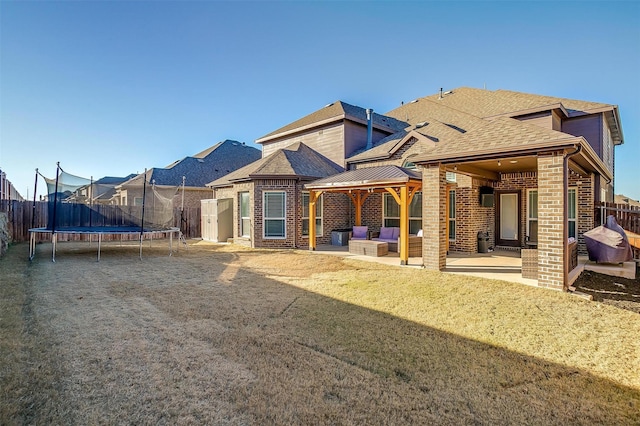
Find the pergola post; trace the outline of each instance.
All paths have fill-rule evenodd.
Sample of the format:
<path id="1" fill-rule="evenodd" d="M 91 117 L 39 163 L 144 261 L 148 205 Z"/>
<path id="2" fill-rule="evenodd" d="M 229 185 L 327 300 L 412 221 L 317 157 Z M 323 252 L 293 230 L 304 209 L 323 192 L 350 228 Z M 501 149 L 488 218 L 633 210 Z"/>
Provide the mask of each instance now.
<path id="1" fill-rule="evenodd" d="M 309 250 L 314 251 L 316 248 L 316 204 L 318 199 L 322 193 L 322 191 L 316 191 L 310 190 L 309 193 Z"/>
<path id="2" fill-rule="evenodd" d="M 407 186 L 402 186 L 400 189 L 400 197 L 401 201 L 400 206 L 400 239 L 399 243 L 400 247 L 400 255 L 401 265 L 408 265 L 409 249 L 409 195 Z"/>
<path id="3" fill-rule="evenodd" d="M 399 250 L 401 265 L 408 265 L 409 243 L 409 205 L 416 191 L 413 191 L 410 195 L 408 185 L 404 185 L 399 188 L 399 192 L 394 188 L 385 188 L 385 190 L 391 194 L 400 207 L 400 233 Z"/>
<path id="4" fill-rule="evenodd" d="M 355 212 L 355 226 L 361 226 L 362 207 L 366 199 L 368 198 L 369 194 L 368 192 L 364 192 L 358 189 L 355 193 L 349 192 L 348 194 L 354 204 Z"/>

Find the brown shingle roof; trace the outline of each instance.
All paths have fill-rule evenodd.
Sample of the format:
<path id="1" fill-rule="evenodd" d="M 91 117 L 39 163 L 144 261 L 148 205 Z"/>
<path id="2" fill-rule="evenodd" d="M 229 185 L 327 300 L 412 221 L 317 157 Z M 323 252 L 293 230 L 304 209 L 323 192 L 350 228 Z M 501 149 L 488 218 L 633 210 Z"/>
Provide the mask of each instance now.
<path id="1" fill-rule="evenodd" d="M 313 179 L 333 175 L 345 170 L 302 143 L 298 142 L 277 151 L 265 158 L 261 159 L 206 185 L 210 187 L 220 187 L 229 186 L 236 182 L 265 178 L 290 178 Z"/>
<path id="2" fill-rule="evenodd" d="M 574 136 L 548 129 L 507 117 L 500 117 L 491 121 L 485 121 L 485 125 L 466 133 L 455 139 L 443 141 L 426 154 L 415 157 L 414 163 L 474 155 L 497 153 L 523 149 L 535 146 L 552 146 L 561 141 L 576 140 Z"/>
<path id="3" fill-rule="evenodd" d="M 342 118 L 353 119 L 366 122 L 366 113 L 364 108 L 356 106 L 340 101 L 336 101 L 306 116 L 257 139 L 258 143 L 263 142 L 276 136 L 329 120 L 334 119 L 338 120 Z M 385 128 L 391 131 L 396 131 L 405 127 L 407 123 L 373 112 L 373 125 L 377 127 Z"/>
<path id="4" fill-rule="evenodd" d="M 347 159 L 347 162 L 352 163 L 362 162 L 377 159 L 389 158 L 414 136 L 419 141 L 416 143 L 426 143 L 430 146 L 441 141 L 452 141 L 457 139 L 465 133 L 454 125 L 448 125 L 440 122 L 432 118 L 429 122 L 424 122 L 419 125 L 409 128 L 388 137 L 380 141 L 371 149 L 359 152 Z"/>
<path id="5" fill-rule="evenodd" d="M 418 103 L 426 101 L 430 101 L 459 111 L 464 112 L 483 118 L 512 113 L 552 105 L 562 104 L 570 114 L 579 114 L 591 110 L 614 106 L 608 104 L 525 93 L 505 90 L 492 91 L 465 87 L 461 87 L 453 90 L 448 94 L 440 98 L 440 94 L 432 95 L 418 99 Z M 395 117 L 404 107 L 400 107 L 388 114 Z M 404 106 L 413 105 L 409 103 Z"/>

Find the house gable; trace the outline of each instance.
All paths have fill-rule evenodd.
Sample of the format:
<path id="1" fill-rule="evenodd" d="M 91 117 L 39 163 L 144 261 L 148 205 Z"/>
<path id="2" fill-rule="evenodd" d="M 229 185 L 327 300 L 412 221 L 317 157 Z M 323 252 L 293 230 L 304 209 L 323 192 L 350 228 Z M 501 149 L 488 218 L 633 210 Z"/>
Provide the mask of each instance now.
<path id="1" fill-rule="evenodd" d="M 322 108 L 255 141 L 263 146 L 263 157 L 266 157 L 281 149 L 298 142 L 303 143 L 342 167 L 346 166 L 345 159 L 366 146 L 367 142 L 367 114 L 364 108 L 351 105 L 341 101 L 337 101 Z M 372 112 L 372 141 L 376 142 L 405 127 L 407 123 Z"/>

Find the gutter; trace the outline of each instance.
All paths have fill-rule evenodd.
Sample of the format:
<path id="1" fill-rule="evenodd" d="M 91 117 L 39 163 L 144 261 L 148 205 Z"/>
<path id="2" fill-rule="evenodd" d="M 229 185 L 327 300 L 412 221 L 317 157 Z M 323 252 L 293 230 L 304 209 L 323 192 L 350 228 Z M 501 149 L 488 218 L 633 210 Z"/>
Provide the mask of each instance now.
<path id="1" fill-rule="evenodd" d="M 494 148 L 489 148 L 482 150 L 475 151 L 467 155 L 460 156 L 456 153 L 445 154 L 431 153 L 427 156 L 417 157 L 412 161 L 417 164 L 422 163 L 427 164 L 431 162 L 438 163 L 455 162 L 490 159 L 495 158 L 497 154 L 510 155 L 533 154 L 540 152 L 541 149 L 551 149 L 555 150 L 559 149 L 575 147 L 577 141 L 583 138 L 570 137 L 572 138 L 550 140 L 543 143 L 528 144 L 524 149 L 516 149 L 512 146 L 506 147 L 502 150 Z"/>

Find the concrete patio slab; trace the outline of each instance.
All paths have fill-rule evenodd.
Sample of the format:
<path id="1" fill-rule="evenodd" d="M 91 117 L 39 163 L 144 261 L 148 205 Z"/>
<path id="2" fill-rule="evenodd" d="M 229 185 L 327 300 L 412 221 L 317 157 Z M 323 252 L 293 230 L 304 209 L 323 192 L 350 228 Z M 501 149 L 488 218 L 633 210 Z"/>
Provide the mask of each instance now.
<path id="1" fill-rule="evenodd" d="M 521 260 L 519 252 L 511 251 L 496 251 L 489 253 L 481 253 L 469 255 L 460 253 L 450 253 L 447 257 L 446 269 L 442 272 L 514 282 L 535 286 L 537 285 L 537 280 L 523 278 L 521 272 Z M 315 252 L 320 253 L 337 255 L 352 258 L 369 262 L 373 262 L 396 266 L 400 266 L 398 253 L 390 252 L 387 256 L 375 257 L 349 254 L 347 246 L 319 245 Z M 410 257 L 407 267 L 422 268 L 423 264 L 422 257 Z"/>

